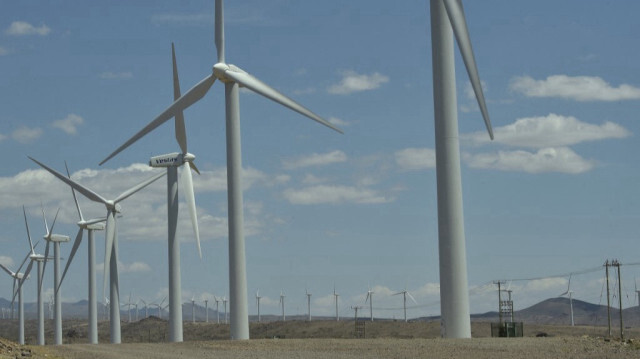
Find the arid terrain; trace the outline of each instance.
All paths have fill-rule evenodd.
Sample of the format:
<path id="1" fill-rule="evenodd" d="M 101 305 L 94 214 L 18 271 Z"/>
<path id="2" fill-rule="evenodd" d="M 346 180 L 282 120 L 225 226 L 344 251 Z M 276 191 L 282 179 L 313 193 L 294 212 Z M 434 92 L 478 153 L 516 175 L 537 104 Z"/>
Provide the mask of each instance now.
<path id="1" fill-rule="evenodd" d="M 640 329 L 625 328 L 625 342 L 619 340 L 619 328 L 612 328 L 612 339 L 608 338 L 607 327 L 543 325 L 524 325 L 524 338 L 490 338 L 490 322 L 472 322 L 473 340 L 444 340 L 439 338 L 439 321 L 418 321 L 405 323 L 401 321 L 387 321 L 365 322 L 365 338 L 355 338 L 355 326 L 353 320 L 337 322 L 328 320 L 251 323 L 251 341 L 229 341 L 229 325 L 210 323 L 184 323 L 184 343 L 166 343 L 167 321 L 152 317 L 133 323 L 122 322 L 122 345 L 108 344 L 108 322 L 102 322 L 100 326 L 100 342 L 106 344 L 86 345 L 86 325 L 81 321 L 64 321 L 64 346 L 35 346 L 35 321 L 27 320 L 26 339 L 29 345 L 23 346 L 16 345 L 17 321 L 4 320 L 0 322 L 0 334 L 4 339 L 0 341 L 0 358 L 30 357 L 37 358 L 235 358 L 351 358 L 359 357 L 408 358 L 418 357 L 452 358 L 640 358 Z M 47 322 L 47 343 L 52 341 L 51 323 Z"/>

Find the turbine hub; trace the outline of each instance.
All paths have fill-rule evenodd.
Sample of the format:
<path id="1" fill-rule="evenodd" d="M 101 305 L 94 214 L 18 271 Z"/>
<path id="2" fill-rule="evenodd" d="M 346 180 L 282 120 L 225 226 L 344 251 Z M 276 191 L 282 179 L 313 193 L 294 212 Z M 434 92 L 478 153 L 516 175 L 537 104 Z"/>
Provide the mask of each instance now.
<path id="1" fill-rule="evenodd" d="M 229 66 L 225 63 L 219 62 L 221 63 L 216 63 L 213 67 L 213 73 L 216 77 L 219 80 L 226 83 L 228 82 L 232 82 L 233 81 L 227 78 L 225 73 L 229 70 Z"/>
<path id="2" fill-rule="evenodd" d="M 194 155 L 190 153 L 187 153 L 183 155 L 183 161 L 186 162 L 193 162 L 195 159 L 195 155 Z"/>

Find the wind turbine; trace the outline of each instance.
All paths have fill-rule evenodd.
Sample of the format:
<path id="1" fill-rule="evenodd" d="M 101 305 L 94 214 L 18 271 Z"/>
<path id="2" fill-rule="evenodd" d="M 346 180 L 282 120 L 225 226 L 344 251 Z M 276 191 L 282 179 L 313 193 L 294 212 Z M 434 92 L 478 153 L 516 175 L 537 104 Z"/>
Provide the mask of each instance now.
<path id="1" fill-rule="evenodd" d="M 204 300 L 205 304 L 205 322 L 208 323 L 209 321 L 208 303 L 208 299 L 206 299 Z"/>
<path id="2" fill-rule="evenodd" d="M 634 284 L 635 292 L 637 297 L 638 303 L 639 308 L 640 306 L 640 291 L 637 286 L 637 281 L 635 277 L 634 278 Z"/>
<path id="3" fill-rule="evenodd" d="M 18 319 L 19 323 L 18 338 L 18 342 L 21 346 L 25 344 L 24 331 L 24 310 L 23 293 L 22 286 L 18 284 L 24 279 L 22 278 L 28 278 L 22 273 L 20 273 L 20 270 L 31 254 L 31 252 L 29 252 L 21 264 L 16 272 L 11 271 L 4 265 L 0 263 L 0 267 L 8 274 L 13 278 L 13 293 L 12 308 L 16 294 L 18 297 L 18 301 L 19 305 L 18 310 Z"/>
<path id="4" fill-rule="evenodd" d="M 123 303 L 123 305 L 126 305 L 128 309 L 127 311 L 128 313 L 128 322 L 131 323 L 131 306 L 135 304 L 130 300 L 132 300 L 132 296 L 131 291 L 129 297 L 129 298 L 127 303 Z"/>
<path id="5" fill-rule="evenodd" d="M 138 304 L 138 302 L 137 302 L 134 304 L 135 308 L 135 314 L 136 312 L 135 319 L 136 323 L 139 319 Z"/>
<path id="6" fill-rule="evenodd" d="M 84 219 L 73 187 L 71 187 L 72 193 L 79 218 L 77 225 L 79 229 L 76 236 L 67 262 L 58 286 L 55 289 L 57 293 L 64 279 L 74 257 L 83 239 L 83 230 L 87 231 L 88 245 L 88 338 L 90 344 L 98 344 L 98 325 L 97 320 L 98 316 L 97 309 L 96 281 L 95 264 L 95 248 L 94 231 L 100 230 L 104 230 L 106 218 L 101 218 L 86 220 Z M 65 167 L 68 179 L 70 179 L 70 173 L 65 160 Z"/>
<path id="7" fill-rule="evenodd" d="M 260 307 L 260 299 L 263 297 L 259 296 L 259 290 L 257 290 L 256 293 L 255 298 L 256 296 L 257 314 L 258 322 L 261 322 Z"/>
<path id="8" fill-rule="evenodd" d="M 417 303 L 417 302 L 413 296 L 406 290 L 406 289 L 402 291 L 394 294 L 392 295 L 398 295 L 402 294 L 403 296 L 403 301 L 404 317 L 404 321 L 407 322 L 407 295 L 416 305 Z"/>
<path id="9" fill-rule="evenodd" d="M 55 288 L 59 288 L 60 278 L 60 243 L 65 243 L 70 241 L 70 237 L 63 235 L 53 234 L 53 230 L 59 211 L 57 211 L 51 229 L 49 229 L 46 219 L 46 215 L 43 207 L 42 210 L 43 217 L 46 233 L 43 238 L 47 241 L 44 258 L 48 258 L 49 246 L 52 242 L 54 245 L 54 328 L 54 343 L 57 345 L 62 345 L 62 307 L 60 291 L 55 289 Z M 42 270 L 44 274 L 46 266 L 46 262 L 45 260 Z"/>
<path id="10" fill-rule="evenodd" d="M 308 310 L 308 321 L 311 321 L 311 298 L 312 294 L 308 292 L 306 288 L 305 289 L 305 293 L 307 298 Z"/>
<path id="11" fill-rule="evenodd" d="M 285 313 L 285 304 L 284 300 L 285 296 L 283 292 L 281 290 L 280 297 L 280 301 L 282 312 L 282 321 L 284 321 L 286 320 Z"/>
<path id="12" fill-rule="evenodd" d="M 191 169 L 199 173 L 194 163 L 195 156 L 188 151 L 186 132 L 182 110 L 175 113 L 175 137 L 181 149 L 181 153 L 173 153 L 152 157 L 149 162 L 150 167 L 166 167 L 167 175 L 168 254 L 169 308 L 169 342 L 183 342 L 183 331 L 180 256 L 180 242 L 176 236 L 179 210 L 178 193 L 178 167 L 188 164 L 183 168 L 181 181 L 183 185 L 184 193 L 196 239 L 198 254 L 202 258 L 198 225 Z M 172 42 L 173 83 L 174 101 L 180 97 L 180 88 L 174 46 Z"/>
<path id="13" fill-rule="evenodd" d="M 148 318 L 148 308 L 149 306 L 141 297 L 140 301 L 144 304 L 145 308 L 145 318 Z"/>
<path id="14" fill-rule="evenodd" d="M 228 322 L 227 311 L 227 298 L 225 297 L 223 297 L 222 300 L 224 308 L 224 316 L 225 324 L 229 323 Z"/>
<path id="15" fill-rule="evenodd" d="M 570 274 L 569 278 L 567 290 L 563 293 L 559 295 L 562 296 L 568 295 L 570 304 L 571 326 L 574 326 L 574 314 L 573 310 L 572 297 L 573 291 L 570 290 L 571 276 Z"/>
<path id="16" fill-rule="evenodd" d="M 36 254 L 34 249 L 40 243 L 38 242 L 35 247 L 30 237 L 30 233 L 24 206 L 23 207 L 23 212 L 28 241 L 30 249 L 30 262 L 25 272 L 24 278 L 28 277 L 32 268 L 33 262 L 37 262 L 37 319 L 38 323 L 37 344 L 40 345 L 45 345 L 44 326 L 44 310 L 42 294 L 42 285 L 44 273 L 43 262 L 52 259 L 40 254 Z M 20 281 L 20 286 L 22 286 L 24 279 Z"/>
<path id="17" fill-rule="evenodd" d="M 104 163 L 148 133 L 170 119 L 202 98 L 218 78 L 225 85 L 227 161 L 229 254 L 230 296 L 232 311 L 230 334 L 232 339 L 249 339 L 248 310 L 246 274 L 245 245 L 243 229 L 243 206 L 241 176 L 242 171 L 240 133 L 239 98 L 239 88 L 244 87 L 341 133 L 342 131 L 322 118 L 238 67 L 227 63 L 225 58 L 223 0 L 215 0 L 215 41 L 218 57 L 217 63 L 213 67 L 212 72 L 178 99 L 161 114 L 107 157 L 100 164 Z"/>
<path id="18" fill-rule="evenodd" d="M 334 295 L 335 303 L 336 317 L 336 321 L 339 321 L 338 301 L 339 294 L 337 293 L 336 292 L 335 285 L 334 283 L 333 297 Z"/>
<path id="19" fill-rule="evenodd" d="M 456 97 L 454 51 L 452 28 L 454 32 L 490 137 L 493 140 L 493 133 L 472 49 L 461 0 L 430 0 L 434 105 L 434 109 L 438 211 L 439 253 L 439 261 L 441 304 L 441 320 L 442 336 L 446 338 L 471 338 L 471 332 L 463 212 Z"/>
<path id="20" fill-rule="evenodd" d="M 220 299 L 216 296 L 214 296 L 214 300 L 216 304 L 217 323 L 218 324 L 220 324 L 219 311 L 219 305 Z"/>
<path id="21" fill-rule="evenodd" d="M 191 312 L 192 316 L 192 323 L 195 323 L 195 299 L 193 296 L 191 300 L 192 304 L 192 309 L 191 307 L 192 314 Z"/>
<path id="22" fill-rule="evenodd" d="M 86 187 L 74 181 L 31 157 L 28 157 L 33 161 L 76 190 L 92 201 L 104 204 L 107 210 L 107 214 L 105 236 L 105 249 L 103 293 L 106 293 L 107 275 L 107 269 L 110 269 L 109 275 L 110 281 L 110 331 L 112 343 L 121 343 L 121 332 L 119 306 L 119 284 L 117 262 L 118 243 L 117 238 L 116 214 L 121 212 L 120 202 L 157 180 L 167 173 L 161 172 L 129 189 L 125 191 L 112 200 L 108 200 Z"/>
<path id="23" fill-rule="evenodd" d="M 366 295 L 365 303 L 367 303 L 367 301 L 369 301 L 370 313 L 370 319 L 373 323 L 373 309 L 372 298 L 374 293 L 368 285 L 367 297 Z"/>

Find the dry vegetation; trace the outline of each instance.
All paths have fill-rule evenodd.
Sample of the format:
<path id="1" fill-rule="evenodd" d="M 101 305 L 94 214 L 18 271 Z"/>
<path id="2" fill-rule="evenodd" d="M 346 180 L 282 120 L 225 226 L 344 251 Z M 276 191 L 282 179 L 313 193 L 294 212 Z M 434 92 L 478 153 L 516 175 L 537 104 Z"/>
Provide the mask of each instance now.
<path id="1" fill-rule="evenodd" d="M 229 341 L 229 325 L 206 323 L 184 323 L 184 343 L 166 343 L 167 321 L 152 317 L 133 323 L 122 322 L 122 345 L 86 345 L 86 324 L 80 321 L 64 321 L 64 342 L 72 345 L 38 347 L 29 345 L 22 347 L 9 340 L 0 340 L 0 358 L 30 357 L 47 358 L 192 358 L 328 358 L 382 357 L 389 358 L 431 357 L 480 358 L 640 358 L 640 330 L 626 328 L 624 336 L 632 341 L 607 340 L 607 327 L 576 327 L 545 325 L 525 325 L 525 338 L 490 338 L 490 326 L 488 322 L 472 322 L 473 340 L 439 340 L 439 322 L 411 322 L 387 321 L 365 322 L 365 339 L 354 339 L 355 327 L 353 321 L 300 321 L 251 323 L 251 341 Z M 0 336 L 14 340 L 17 332 L 16 321 L 2 320 L 0 327 Z M 35 344 L 35 321 L 31 320 L 26 324 L 26 339 L 29 344 Z M 101 343 L 108 343 L 108 322 L 102 322 L 99 329 Z M 48 344 L 52 341 L 51 322 L 46 324 Z M 547 337 L 535 337 L 544 332 Z"/>

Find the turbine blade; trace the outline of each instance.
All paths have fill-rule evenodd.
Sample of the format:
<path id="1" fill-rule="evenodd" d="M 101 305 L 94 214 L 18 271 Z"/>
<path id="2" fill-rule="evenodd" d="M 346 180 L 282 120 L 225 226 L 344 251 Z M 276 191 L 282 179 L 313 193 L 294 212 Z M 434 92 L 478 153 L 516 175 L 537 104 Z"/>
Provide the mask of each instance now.
<path id="1" fill-rule="evenodd" d="M 62 276 L 61 277 L 57 288 L 55 288 L 55 293 L 57 293 L 65 277 L 71 263 L 83 238 L 83 228 L 79 228 L 71 251 L 63 272 Z"/>
<path id="2" fill-rule="evenodd" d="M 105 256 L 104 260 L 103 283 L 103 296 L 106 296 L 107 279 L 109 275 L 108 273 L 112 250 L 115 232 L 115 220 L 113 211 L 109 211 L 107 216 L 107 220 L 105 232 Z"/>
<path id="3" fill-rule="evenodd" d="M 129 189 L 118 196 L 118 197 L 112 202 L 117 203 L 125 199 L 152 183 L 165 175 L 166 175 L 166 171 L 161 171 L 161 172 L 152 177 L 151 177 L 135 186 Z"/>
<path id="4" fill-rule="evenodd" d="M 48 261 L 48 257 L 50 245 L 50 243 L 48 240 L 46 244 L 44 258 L 42 272 L 43 278 L 45 272 L 47 263 Z M 44 280 L 40 282 L 40 288 L 39 286 L 40 291 L 42 289 L 42 285 L 44 281 Z"/>
<path id="5" fill-rule="evenodd" d="M 34 249 L 34 248 L 30 235 L 30 233 L 27 221 L 26 213 L 24 205 L 23 206 L 23 213 L 25 221 L 26 231 L 27 231 L 28 239 L 31 250 L 31 254 L 35 254 Z"/>
<path id="6" fill-rule="evenodd" d="M 29 258 L 30 254 L 31 253 L 27 253 L 27 254 L 16 271 L 15 273 L 17 274 L 20 273 L 21 270 L 23 266 Z"/>
<path id="7" fill-rule="evenodd" d="M 44 225 L 45 225 L 46 235 L 48 236 L 50 233 L 47 221 L 46 220 L 46 216 L 42 202 L 41 203 L 41 209 L 43 217 Z"/>
<path id="8" fill-rule="evenodd" d="M 32 261 L 29 261 L 29 265 L 27 267 L 21 280 L 20 280 L 18 289 L 20 289 L 20 288 L 29 275 L 32 269 L 34 260 L 30 260 Z"/>
<path id="9" fill-rule="evenodd" d="M 189 162 L 189 165 L 191 169 L 192 169 L 199 175 L 201 174 L 197 167 L 196 166 L 193 162 Z"/>
<path id="10" fill-rule="evenodd" d="M 8 274 L 13 277 L 14 273 L 7 268 L 4 264 L 0 263 L 0 268 L 1 268 Z"/>
<path id="11" fill-rule="evenodd" d="M 75 191 L 72 186 L 72 193 L 74 200 L 79 216 L 80 220 L 83 221 L 83 218 L 81 210 L 76 196 Z M 70 173 L 67 164 L 66 160 L 65 162 L 65 167 L 67 174 L 67 176 L 70 180 Z"/>
<path id="12" fill-rule="evenodd" d="M 186 132 L 185 128 L 183 111 L 177 111 L 175 118 L 175 136 L 183 154 L 185 154 L 188 152 L 187 145 Z M 172 55 L 173 75 L 173 79 L 174 101 L 179 99 L 181 95 L 177 65 L 175 53 L 175 48 L 172 42 Z"/>
<path id="13" fill-rule="evenodd" d="M 410 299 L 416 304 L 418 304 L 414 297 L 408 292 L 406 292 Z"/>
<path id="14" fill-rule="evenodd" d="M 202 258 L 199 230 L 198 225 L 194 191 L 193 186 L 193 181 L 190 167 L 183 166 L 183 174 L 181 180 L 183 184 L 183 189 L 185 192 L 185 200 L 189 209 L 189 212 L 193 229 L 195 234 L 198 252 L 201 260 Z"/>
<path id="15" fill-rule="evenodd" d="M 105 218 L 97 218 L 86 221 L 85 220 L 85 224 L 89 225 L 98 223 L 107 221 L 106 220 L 106 216 Z"/>
<path id="16" fill-rule="evenodd" d="M 492 141 L 494 137 L 490 120 L 477 68 L 466 21 L 462 4 L 460 0 L 444 0 L 444 4 L 451 24 L 462 56 L 478 103 L 489 135 Z"/>
<path id="17" fill-rule="evenodd" d="M 202 80 L 178 99 L 163 112 L 151 122 L 98 164 L 101 165 L 107 161 L 156 128 L 176 115 L 180 111 L 182 111 L 201 99 L 208 91 L 217 78 L 212 74 Z"/>
<path id="18" fill-rule="evenodd" d="M 295 111 L 311 119 L 340 133 L 344 132 L 327 121 L 293 100 L 267 85 L 253 76 L 238 68 L 239 72 L 231 68 L 225 72 L 225 75 L 241 85 L 255 92 Z"/>
<path id="19" fill-rule="evenodd" d="M 18 291 L 17 289 L 16 291 L 16 282 L 19 281 L 16 277 L 14 277 L 13 286 L 13 297 L 11 303 L 11 307 L 15 306 L 14 305 L 16 295 L 17 297 Z"/>
<path id="20" fill-rule="evenodd" d="M 59 213 L 60 208 L 59 207 L 54 218 L 54 221 L 52 222 L 52 226 L 50 230 L 50 233 L 53 234 L 53 230 L 57 219 L 57 217 Z"/>
<path id="21" fill-rule="evenodd" d="M 89 199 L 93 201 L 102 203 L 107 205 L 108 201 L 98 194 L 78 183 L 70 179 L 58 172 L 29 156 L 27 157 L 30 159 L 73 188 L 75 189 Z"/>
<path id="22" fill-rule="evenodd" d="M 215 43 L 217 51 L 218 57 L 218 63 L 225 63 L 225 46 L 224 25 L 223 2 L 222 0 L 216 0 L 215 5 Z"/>

